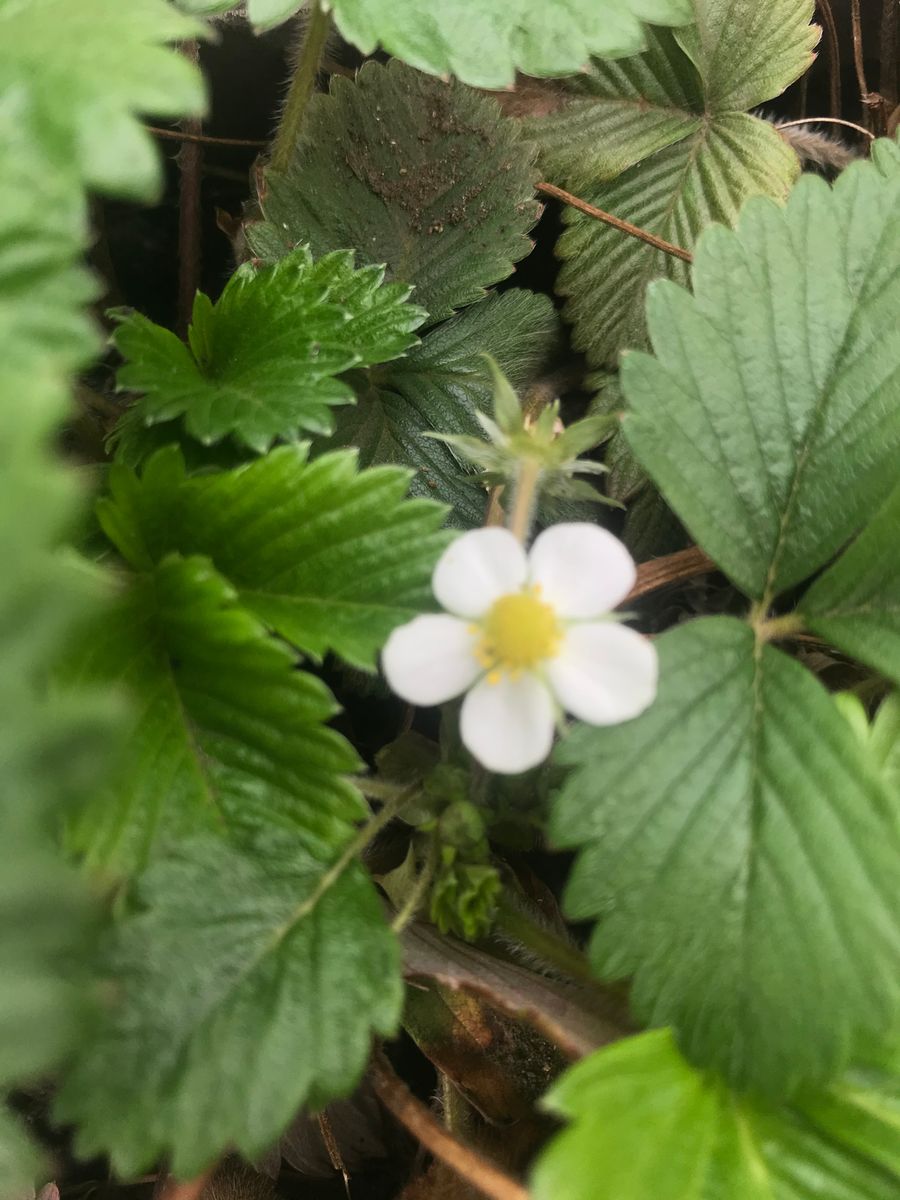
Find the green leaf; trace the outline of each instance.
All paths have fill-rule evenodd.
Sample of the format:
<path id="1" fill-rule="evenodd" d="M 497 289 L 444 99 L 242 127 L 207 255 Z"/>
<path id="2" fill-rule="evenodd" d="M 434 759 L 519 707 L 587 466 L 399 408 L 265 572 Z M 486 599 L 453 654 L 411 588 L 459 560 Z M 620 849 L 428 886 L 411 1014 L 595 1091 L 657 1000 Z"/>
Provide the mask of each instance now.
<path id="1" fill-rule="evenodd" d="M 366 1064 L 373 1034 L 388 1036 L 396 1029 L 402 1002 L 399 954 L 373 885 L 358 864 L 326 872 L 290 838 L 261 840 L 249 854 L 210 838 L 184 844 L 145 875 L 138 895 L 147 909 L 123 924 L 108 969 L 122 990 L 122 1000 L 81 1053 L 59 1094 L 58 1117 L 78 1123 L 77 1144 L 81 1157 L 107 1152 L 118 1175 L 132 1177 L 166 1154 L 177 1177 L 191 1178 L 232 1148 L 252 1160 L 272 1145 L 303 1104 L 316 1108 L 353 1090 Z"/>
<path id="2" fill-rule="evenodd" d="M 96 287 L 79 265 L 87 240 L 86 204 L 73 176 L 59 168 L 51 169 L 35 141 L 35 123 L 23 92 L 12 90 L 0 98 L 0 139 L 4 168 L 0 178 L 0 323 L 6 367 L 28 363 L 38 354 L 47 367 L 51 359 L 60 372 L 81 367 L 97 340 L 83 308 L 96 294 Z"/>
<path id="3" fill-rule="evenodd" d="M 797 1105 L 806 1116 L 827 1132 L 835 1141 L 860 1154 L 870 1157 L 888 1169 L 896 1187 L 900 1178 L 900 1056 L 896 1043 L 868 1056 L 870 1060 L 857 1065 L 825 1090 L 801 1097 Z"/>
<path id="4" fill-rule="evenodd" d="M 636 455 L 693 536 L 741 590 L 753 598 L 769 598 L 803 580 L 830 558 L 886 497 L 895 482 L 900 433 L 900 329 L 893 317 L 900 305 L 900 225 L 895 219 L 900 200 L 900 170 L 885 176 L 870 163 L 856 163 L 830 189 L 822 180 L 805 176 L 783 210 L 763 199 L 747 204 L 736 232 L 714 227 L 705 233 L 695 253 L 693 296 L 665 281 L 655 285 L 648 301 L 648 318 L 656 357 L 630 354 L 623 364 L 622 383 L 631 410 L 625 419 L 625 433 Z"/>
<path id="5" fill-rule="evenodd" d="M 815 12 L 813 0 L 770 0 L 762 6 L 753 0 L 692 0 L 694 23 L 676 34 L 703 81 L 707 108 L 718 112 L 751 109 L 780 94 L 812 65 L 814 49 L 820 37 L 820 28 L 810 24 Z"/>
<path id="6" fill-rule="evenodd" d="M 752 116 L 737 113 L 722 116 L 622 173 L 614 182 L 585 189 L 580 193 L 585 200 L 685 249 L 692 250 L 704 228 L 715 222 L 733 226 L 746 199 L 759 193 L 785 199 L 797 172 L 796 159 L 772 126 Z M 573 325 L 573 346 L 585 352 L 591 364 L 615 363 L 622 348 L 646 344 L 645 299 L 649 282 L 664 276 L 686 285 L 691 277 L 689 265 L 670 254 L 649 246 L 573 209 L 565 213 L 566 228 L 557 246 L 563 262 L 556 289 L 567 300 L 564 315 Z"/>
<path id="7" fill-rule="evenodd" d="M 94 780 L 96 769 L 103 766 L 112 730 L 90 696 L 46 697 L 46 678 L 73 619 L 96 601 L 79 572 L 56 552 L 60 540 L 78 514 L 81 498 L 75 473 L 63 468 L 52 449 L 69 408 L 65 374 L 88 360 L 95 341 L 81 307 L 94 291 L 78 266 L 86 236 L 83 200 L 63 162 L 48 161 L 35 134 L 32 103 L 21 87 L 0 85 L 0 424 L 0 557 L 7 567 L 0 582 L 0 640 L 4 669 L 0 684 L 0 1136 L 0 1196 L 27 1195 L 34 1184 L 37 1157 L 25 1133 L 5 1109 L 2 1098 L 15 1086 L 33 1084 L 54 1068 L 80 1035 L 87 1003 L 78 973 L 90 948 L 91 923 L 88 896 L 60 856 L 52 835 L 67 804 Z M 0 8 L 0 31 L 10 14 Z M 0 43 L 0 64 L 10 49 Z"/>
<path id="8" fill-rule="evenodd" d="M 345 776 L 359 769 L 356 755 L 343 738 L 324 724 L 338 709 L 325 684 L 296 668 L 296 654 L 269 635 L 259 619 L 239 606 L 235 592 L 205 559 L 172 556 L 152 572 L 136 578 L 112 614 L 105 614 L 80 637 L 71 670 L 75 679 L 109 687 L 120 685 L 133 696 L 138 711 L 121 770 L 108 793 L 98 796 L 77 821 L 72 834 L 74 845 L 92 865 L 130 874 L 186 836 L 201 832 L 242 839 L 260 827 L 286 827 L 312 856 L 327 857 L 352 836 L 354 823 L 365 815 L 365 805 Z"/>
<path id="9" fill-rule="evenodd" d="M 429 432 L 482 436 L 475 414 L 490 411 L 493 398 L 491 375 L 482 353 L 490 353 L 515 388 L 522 391 L 548 368 L 559 342 L 559 322 L 550 299 L 518 289 L 487 298 L 433 330 L 405 357 L 370 373 L 359 383 L 357 405 L 340 411 L 332 444 L 357 446 L 362 466 L 396 463 L 416 469 L 411 486 L 412 494 L 430 496 L 452 505 L 452 523 L 468 527 L 483 524 L 486 500 L 483 489 L 474 485 L 469 463 L 445 444 L 423 435 Z"/>
<path id="10" fill-rule="evenodd" d="M 819 30 L 810 24 L 813 0 L 774 0 L 762 5 L 750 0 L 691 0 L 694 24 L 678 32 L 654 31 L 643 55 L 615 63 L 595 63 L 587 76 L 567 86 L 556 112 L 526 123 L 526 133 L 540 142 L 545 174 L 569 187 L 590 203 L 690 252 L 702 230 L 713 221 L 733 226 L 744 201 L 758 193 L 784 200 L 800 169 L 796 156 L 770 124 L 742 111 L 778 94 L 809 67 Z M 615 364 L 620 349 L 646 344 L 644 297 L 649 280 L 662 276 L 686 283 L 688 274 L 685 263 L 568 207 L 558 252 L 563 262 L 557 288 L 568 301 L 564 314 L 573 323 L 575 347 L 585 351 L 592 366 Z"/>
<path id="11" fill-rule="evenodd" d="M 116 346 L 129 362 L 118 371 L 119 388 L 144 393 L 127 422 L 132 433 L 135 419 L 147 426 L 183 415 L 186 432 L 208 446 L 230 434 L 254 451 L 264 453 L 275 438 L 293 439 L 300 430 L 329 435 L 334 426 L 330 406 L 353 402 L 353 391 L 338 376 L 350 368 L 384 362 L 401 354 L 416 342 L 412 332 L 426 317 L 424 311 L 406 303 L 410 288 L 395 284 L 382 286 L 383 270 L 370 266 L 354 272 L 352 251 L 332 253 L 315 262 L 303 246 L 279 262 L 258 270 L 250 262 L 237 269 L 215 306 L 202 292 L 195 300 L 189 348 L 172 333 L 136 313 L 124 317 L 115 337 Z"/>
<path id="12" fill-rule="evenodd" d="M 900 489 L 895 489 L 889 499 L 854 543 L 812 587 L 802 602 L 804 622 L 814 633 L 900 683 L 900 556 L 897 551 L 898 533 L 900 529 Z"/>
<path id="13" fill-rule="evenodd" d="M 26 0 L 0 0 L 0 95 L 22 92 L 36 116 L 36 129 L 54 171 L 71 166 L 88 185 L 124 197 L 150 199 L 158 192 L 162 181 L 160 162 L 151 138 L 137 118 L 138 113 L 174 118 L 204 112 L 205 91 L 200 71 L 165 43 L 195 37 L 202 26 L 180 14 L 164 0 Z"/>
<path id="14" fill-rule="evenodd" d="M 178 450 L 161 451 L 149 461 L 140 481 L 124 466 L 110 471 L 111 498 L 99 505 L 100 522 L 126 559 L 145 570 L 172 551 L 206 556 L 237 591 L 241 604 L 301 650 L 320 658 L 330 649 L 355 665 L 368 669 L 392 629 L 431 606 L 430 575 L 449 535 L 439 529 L 445 510 L 428 500 L 405 500 L 410 473 L 394 466 L 357 471 L 355 454 L 340 450 L 307 463 L 305 446 L 286 446 L 236 471 L 186 478 Z"/>
<path id="15" fill-rule="evenodd" d="M 561 76 L 582 70 L 591 54 L 615 58 L 641 50 L 646 32 L 641 19 L 661 24 L 679 24 L 691 19 L 688 0 L 618 0 L 599 6 L 591 0 L 574 0 L 549 7 L 540 0 L 525 0 L 513 10 L 502 0 L 447 0 L 438 7 L 424 8 L 414 0 L 331 0 L 337 25 L 346 38 L 368 54 L 378 45 L 422 70 L 438 74 L 454 74 L 466 82 L 479 87 L 498 88 L 513 84 L 517 69 L 531 76 Z"/>
<path id="16" fill-rule="evenodd" d="M 619 61 L 592 63 L 588 71 L 560 85 L 558 107 L 546 116 L 522 121 L 527 136 L 539 142 L 541 164 L 547 178 L 566 181 L 574 186 L 595 184 L 615 177 L 652 154 L 699 131 L 703 123 L 703 86 L 695 67 L 681 49 L 672 32 L 661 29 L 648 30 L 646 51 Z"/>
<path id="17" fill-rule="evenodd" d="M 367 55 L 379 46 L 423 71 L 438 75 L 454 74 L 466 83 L 485 88 L 502 88 L 513 84 L 517 69 L 531 76 L 561 76 L 581 71 L 590 55 L 617 57 L 635 53 L 643 47 L 645 30 L 642 21 L 676 25 L 691 20 L 690 0 L 614 0 L 599 7 L 590 0 L 572 0 L 550 7 L 535 0 L 526 0 L 512 11 L 504 0 L 446 0 L 438 7 L 424 7 L 413 0 L 327 0 L 342 35 Z M 298 10 L 298 0 L 248 0 L 248 16 L 259 31 L 279 24 Z M 180 0 L 181 6 L 191 12 L 211 13 L 234 7 L 234 0 Z"/>
<path id="18" fill-rule="evenodd" d="M 555 804 L 550 833 L 557 844 L 581 849 L 567 892 L 567 909 L 574 919 L 599 918 L 590 951 L 595 967 L 604 977 L 631 977 L 635 1013 L 649 1024 L 672 1024 L 687 1055 L 700 1065 L 714 1065 L 735 1085 L 786 1093 L 802 1081 L 825 1079 L 846 1063 L 862 1035 L 882 1029 L 895 1013 L 900 922 L 893 898 L 900 841 L 900 825 L 878 771 L 851 727 L 812 674 L 768 644 L 756 649 L 751 628 L 731 618 L 709 618 L 683 625 L 658 638 L 661 682 L 657 701 L 645 715 L 616 729 L 577 728 L 560 749 L 560 761 L 574 768 Z"/>
<path id="19" fill-rule="evenodd" d="M 603 1194 L 626 1200 L 754 1200 L 887 1200 L 896 1195 L 900 1180 L 896 1170 L 896 1154 L 886 1140 L 897 1133 L 886 1122 L 880 1131 L 884 1144 L 864 1147 L 869 1153 L 855 1153 L 831 1138 L 832 1131 L 790 1109 L 766 1107 L 737 1097 L 717 1081 L 696 1071 L 680 1056 L 668 1029 L 638 1035 L 597 1052 L 567 1071 L 545 1099 L 547 1108 L 572 1123 L 543 1151 L 532 1176 L 534 1200 L 596 1200 L 601 1163 Z M 845 1113 L 857 1123 L 863 1113 Z"/>
<path id="20" fill-rule="evenodd" d="M 363 262 L 387 263 L 388 278 L 415 285 L 414 299 L 427 309 L 433 322 L 482 297 L 484 289 L 511 274 L 515 262 L 529 253 L 532 244 L 526 234 L 540 212 L 533 193 L 535 148 L 520 139 L 514 123 L 503 118 L 495 102 L 460 85 L 424 76 L 396 61 L 385 66 L 368 62 L 353 81 L 333 79 L 330 94 L 313 97 L 292 163 L 286 172 L 267 171 L 260 201 L 267 224 L 247 226 L 249 246 L 265 259 L 280 256 L 299 243 L 308 243 L 316 257 L 349 246 L 356 247 Z"/>

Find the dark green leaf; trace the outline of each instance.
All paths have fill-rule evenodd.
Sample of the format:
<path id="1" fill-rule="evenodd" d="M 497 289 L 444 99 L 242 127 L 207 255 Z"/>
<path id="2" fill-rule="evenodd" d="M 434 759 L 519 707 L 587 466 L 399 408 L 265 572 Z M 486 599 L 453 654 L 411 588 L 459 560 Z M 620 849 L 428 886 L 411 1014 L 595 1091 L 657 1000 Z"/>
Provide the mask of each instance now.
<path id="1" fill-rule="evenodd" d="M 248 226 L 250 248 L 265 258 L 282 255 L 298 244 L 308 243 L 316 257 L 351 245 L 366 263 L 387 263 L 388 278 L 415 285 L 414 300 L 426 308 L 433 322 L 482 297 L 485 288 L 507 276 L 532 247 L 526 234 L 540 211 L 533 195 L 535 149 L 520 139 L 514 123 L 503 119 L 495 102 L 456 83 L 446 83 L 393 61 L 388 66 L 366 63 L 354 82 L 335 78 L 329 95 L 314 96 L 290 169 L 283 173 L 268 171 L 260 201 L 267 224 Z"/>
<path id="2" fill-rule="evenodd" d="M 488 298 L 430 332 L 406 357 L 369 373 L 359 385 L 357 405 L 339 412 L 334 442 L 358 447 L 362 466 L 395 463 L 416 469 L 411 491 L 452 504 L 454 524 L 472 527 L 483 523 L 486 500 L 484 489 L 473 485 L 469 463 L 445 444 L 423 435 L 429 432 L 483 436 L 474 414 L 491 410 L 493 395 L 490 371 L 481 353 L 490 353 L 515 388 L 524 391 L 548 366 L 559 343 L 559 322 L 549 298 L 517 290 Z"/>
<path id="3" fill-rule="evenodd" d="M 770 645 L 755 649 L 752 629 L 732 618 L 708 618 L 671 630 L 658 640 L 661 682 L 657 701 L 645 715 L 617 729 L 578 728 L 561 749 L 560 759 L 575 769 L 556 801 L 550 829 L 557 844 L 582 848 L 566 894 L 571 916 L 600 918 L 591 947 L 592 960 L 605 977 L 631 977 L 635 1011 L 649 1023 L 673 1025 L 687 1054 L 700 1065 L 715 1065 L 734 1084 L 786 1092 L 802 1081 L 825 1079 L 846 1063 L 862 1033 L 881 1029 L 893 1016 L 900 991 L 896 966 L 900 940 L 900 922 L 893 897 L 900 844 L 900 827 L 879 773 L 855 734 L 814 676 Z"/>
<path id="4" fill-rule="evenodd" d="M 136 113 L 172 117 L 202 113 L 206 94 L 199 71 L 166 43 L 193 37 L 200 27 L 163 0 L 31 0 L 0 0 L 0 95 L 14 96 L 21 90 L 35 115 L 37 132 L 48 158 L 48 172 L 73 167 L 86 183 L 114 194 L 146 199 L 158 191 L 162 179 L 159 159 L 151 138 L 137 119 Z"/>
<path id="5" fill-rule="evenodd" d="M 900 489 L 896 489 L 880 511 L 855 542 L 813 586 L 802 602 L 805 623 L 813 632 L 900 683 L 900 555 L 897 550 L 900 531 Z"/>
<path id="6" fill-rule="evenodd" d="M 109 790 L 86 808 L 72 833 L 76 847 L 94 865 L 130 874 L 192 832 L 209 832 L 232 838 L 269 825 L 288 828 L 311 854 L 326 858 L 349 838 L 366 808 L 346 777 L 358 768 L 357 756 L 343 738 L 324 724 L 338 708 L 322 682 L 296 668 L 295 653 L 267 633 L 258 618 L 240 607 L 235 593 L 205 559 L 168 557 L 151 573 L 136 578 L 114 612 L 95 622 L 79 640 L 71 673 L 80 680 L 109 687 L 121 684 L 134 698 L 138 712 L 121 773 Z"/>
<path id="7" fill-rule="evenodd" d="M 426 316 L 422 310 L 405 303 L 410 289 L 399 284 L 381 286 L 384 271 L 373 266 L 354 271 L 351 251 L 334 252 L 315 262 L 303 246 L 275 264 L 258 270 L 247 262 L 232 276 L 217 304 L 197 293 L 188 347 L 172 333 L 136 313 L 125 317 L 115 337 L 117 347 L 129 362 L 119 370 L 119 387 L 144 393 L 127 420 L 132 434 L 136 420 L 147 426 L 182 415 L 187 433 L 208 445 L 228 435 L 261 454 L 277 438 L 293 439 L 301 430 L 327 435 L 334 428 L 330 406 L 353 402 L 352 389 L 336 376 L 352 367 L 380 363 L 400 355 L 416 341 L 412 332 Z"/>
<path id="8" fill-rule="evenodd" d="M 133 1176 L 166 1154 L 176 1175 L 190 1179 L 231 1148 L 252 1160 L 270 1147 L 304 1103 L 316 1108 L 351 1091 L 365 1067 L 373 1034 L 392 1035 L 399 1018 L 402 999 L 398 945 L 386 925 L 375 889 L 359 865 L 327 872 L 290 838 L 262 840 L 247 854 L 211 838 L 188 843 L 147 872 L 139 893 L 147 910 L 124 923 L 108 967 L 122 990 L 122 1000 L 81 1053 L 59 1096 L 58 1117 L 78 1123 L 77 1145 L 83 1157 L 106 1152 L 119 1175 Z"/>
<path id="9" fill-rule="evenodd" d="M 601 1169 L 603 1193 L 624 1200 L 770 1200 L 891 1200 L 900 1185 L 896 1160 L 896 1124 L 876 1113 L 867 1116 L 865 1106 L 880 1101 L 876 1090 L 859 1092 L 859 1107 L 842 1109 L 847 1125 L 838 1131 L 787 1108 L 768 1108 L 730 1093 L 721 1083 L 694 1070 L 679 1054 L 668 1029 L 631 1038 L 599 1051 L 569 1070 L 547 1095 L 546 1106 L 572 1123 L 543 1152 L 532 1177 L 534 1200 L 596 1200 Z M 878 1127 L 878 1137 L 856 1154 L 852 1148 L 856 1135 L 867 1123 Z"/>
<path id="10" fill-rule="evenodd" d="M 631 411 L 625 420 L 625 432 L 635 453 L 694 537 L 748 596 L 767 599 L 812 574 L 853 534 L 894 485 L 900 438 L 900 328 L 893 316 L 900 306 L 900 222 L 900 170 L 884 176 L 870 163 L 857 163 L 844 172 L 832 190 L 820 179 L 804 177 L 783 210 L 763 199 L 747 204 L 736 231 L 710 228 L 698 244 L 694 267 L 694 296 L 668 282 L 656 283 L 648 302 L 648 319 L 657 358 L 629 354 L 623 365 L 623 386 Z"/>
<path id="11" fill-rule="evenodd" d="M 410 474 L 401 468 L 382 467 L 359 472 L 354 453 L 340 450 L 307 463 L 305 446 L 286 446 L 243 468 L 186 479 L 178 450 L 161 451 L 149 461 L 140 482 L 123 466 L 110 472 L 112 498 L 99 506 L 104 528 L 127 560 L 145 570 L 171 551 L 207 556 L 236 590 L 242 604 L 290 642 L 316 657 L 332 650 L 354 664 L 368 669 L 392 629 L 432 605 L 429 576 L 449 536 L 438 529 L 445 513 L 440 505 L 424 500 L 405 500 Z"/>

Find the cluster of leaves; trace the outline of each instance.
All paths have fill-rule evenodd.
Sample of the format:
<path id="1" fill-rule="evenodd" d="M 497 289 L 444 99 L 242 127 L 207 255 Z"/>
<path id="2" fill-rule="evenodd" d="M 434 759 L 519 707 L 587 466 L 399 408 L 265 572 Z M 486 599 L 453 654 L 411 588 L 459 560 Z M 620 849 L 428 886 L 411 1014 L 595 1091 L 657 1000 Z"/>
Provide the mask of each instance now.
<path id="1" fill-rule="evenodd" d="M 894 896 L 900 842 L 892 709 L 861 737 L 812 673 L 769 643 L 809 628 L 900 684 L 896 646 L 898 592 L 896 458 L 900 446 L 899 335 L 891 313 L 898 292 L 900 148 L 885 141 L 830 188 L 817 178 L 803 178 L 783 209 L 764 199 L 745 205 L 736 230 L 709 229 L 697 243 L 692 295 L 669 281 L 652 285 L 647 316 L 655 355 L 631 354 L 624 360 L 625 432 L 636 455 L 697 541 L 753 604 L 750 621 L 706 616 L 660 637 L 661 689 L 651 711 L 619 730 L 577 729 L 560 751 L 571 772 L 555 803 L 550 830 L 558 843 L 580 849 L 566 897 L 572 917 L 599 919 L 590 950 L 601 976 L 630 978 L 633 1008 L 644 1023 L 671 1026 L 686 1057 L 738 1088 L 792 1105 L 781 1110 L 749 1100 L 746 1110 L 682 1060 L 666 1035 L 648 1035 L 576 1069 L 552 1099 L 577 1125 L 547 1155 L 538 1172 L 538 1195 L 588 1195 L 574 1175 L 602 1128 L 612 1147 L 605 1169 L 623 1172 L 619 1195 L 643 1195 L 641 1174 L 653 1162 L 632 1152 L 649 1104 L 671 1088 L 670 1135 L 679 1142 L 682 1176 L 670 1178 L 673 1198 L 703 1180 L 712 1195 L 729 1195 L 754 1177 L 747 1155 L 763 1163 L 754 1195 L 888 1196 L 896 1192 L 896 1030 L 900 928 Z M 826 567 L 792 613 L 768 616 L 777 598 Z M 623 1104 L 623 1088 L 634 1086 L 634 1104 Z"/>
<path id="2" fill-rule="evenodd" d="M 811 0 L 574 0 L 558 5 L 363 0 L 322 4 L 351 43 L 396 54 L 313 98 L 289 165 L 264 172 L 244 262 L 215 303 L 198 295 L 188 345 L 137 313 L 116 313 L 121 390 L 136 395 L 120 421 L 98 514 L 104 568 L 58 553 L 80 504 L 73 476 L 50 453 L 71 377 L 98 349 L 84 310 L 94 290 L 77 263 L 87 239 L 84 187 L 150 199 L 159 165 L 134 112 L 179 116 L 203 110 L 202 80 L 169 43 L 204 31 L 166 0 L 0 0 L 0 311 L 0 454 L 4 467 L 0 544 L 16 567 L 0 588 L 3 645 L 0 906 L 0 1084 L 5 1090 L 63 1063 L 56 1115 L 76 1126 L 76 1147 L 131 1177 L 165 1157 L 179 1176 L 198 1174 L 229 1148 L 257 1157 L 303 1105 L 318 1107 L 356 1086 L 375 1037 L 396 1031 L 403 1002 L 399 947 L 359 853 L 375 822 L 354 782 L 358 752 L 330 723 L 338 704 L 316 670 L 327 655 L 369 673 L 389 632 L 430 605 L 429 574 L 448 537 L 441 524 L 479 525 L 485 513 L 472 462 L 497 482 L 526 447 L 567 500 L 583 498 L 571 478 L 610 422 L 596 415 L 558 435 L 553 404 L 528 426 L 516 399 L 553 365 L 562 332 L 551 298 L 522 289 L 494 290 L 530 251 L 538 170 L 695 255 L 693 268 L 575 214 L 559 244 L 565 314 L 590 368 L 609 368 L 631 347 L 611 394 L 629 410 L 613 455 L 631 496 L 640 471 L 750 606 L 750 618 L 703 617 L 660 636 L 661 694 L 649 713 L 619 729 L 574 728 L 560 748 L 549 835 L 578 856 L 565 896 L 570 917 L 597 922 L 589 954 L 599 977 L 630 980 L 633 1016 L 650 1030 L 590 1056 L 562 1078 L 547 1103 L 571 1124 L 538 1159 L 532 1185 L 539 1200 L 597 1196 L 596 1173 L 621 1200 L 688 1195 L 887 1200 L 899 1187 L 896 1029 L 900 924 L 893 898 L 900 844 L 896 701 L 876 716 L 834 698 L 775 639 L 816 635 L 900 686 L 900 497 L 892 468 L 899 450 L 900 148 L 885 141 L 832 188 L 807 178 L 773 127 L 748 113 L 806 70 L 815 44 Z M 500 888 L 483 812 L 457 793 L 417 835 L 434 839 L 433 920 L 471 937 L 487 929 Z M 467 85 L 508 85 L 518 67 L 536 76 L 580 75 L 550 87 L 551 114 L 519 124 Z M 58 842 L 119 896 L 94 963 L 86 889 L 58 855 Z M 0 1123 L 0 1194 L 25 1189 L 34 1166 L 18 1127 Z M 96 753 L 115 697 L 128 697 L 131 722 L 115 756 Z M 87 962 L 114 994 L 80 1038 Z M 249 17 L 263 29 L 297 12 L 297 0 L 248 0 Z M 180 0 L 195 16 L 232 8 L 221 0 Z"/>

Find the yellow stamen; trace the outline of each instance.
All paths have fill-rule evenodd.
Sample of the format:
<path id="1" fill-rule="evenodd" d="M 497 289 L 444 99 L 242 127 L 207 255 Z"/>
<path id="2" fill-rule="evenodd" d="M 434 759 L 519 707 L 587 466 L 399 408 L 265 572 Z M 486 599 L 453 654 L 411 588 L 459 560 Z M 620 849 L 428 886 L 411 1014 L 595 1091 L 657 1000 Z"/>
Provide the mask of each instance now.
<path id="1" fill-rule="evenodd" d="M 531 669 L 557 652 L 562 632 L 553 608 L 538 597 L 539 588 L 535 587 L 503 596 L 494 603 L 480 627 L 481 638 L 475 652 L 479 663 L 488 671 L 488 682 L 498 682 L 502 671 L 507 671 L 514 678 L 524 670 Z"/>

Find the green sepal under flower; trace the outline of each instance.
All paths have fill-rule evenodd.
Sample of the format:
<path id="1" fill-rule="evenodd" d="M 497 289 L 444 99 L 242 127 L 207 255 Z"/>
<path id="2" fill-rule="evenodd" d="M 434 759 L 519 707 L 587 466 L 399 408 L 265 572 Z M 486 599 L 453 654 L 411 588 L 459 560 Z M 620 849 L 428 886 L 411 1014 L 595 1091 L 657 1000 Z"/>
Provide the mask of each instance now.
<path id="1" fill-rule="evenodd" d="M 493 419 L 482 413 L 475 414 L 488 440 L 466 435 L 426 434 L 443 442 L 481 469 L 480 482 L 493 486 L 512 482 L 517 479 L 524 463 L 537 464 L 540 472 L 536 491 L 552 498 L 611 504 L 615 503 L 585 482 L 574 478 L 578 474 L 602 474 L 608 469 L 602 464 L 578 457 L 603 442 L 617 426 L 618 418 L 611 414 L 593 414 L 565 428 L 561 422 L 559 400 L 554 400 L 534 416 L 524 411 L 514 390 L 490 355 L 483 355 L 489 364 L 494 382 Z"/>

